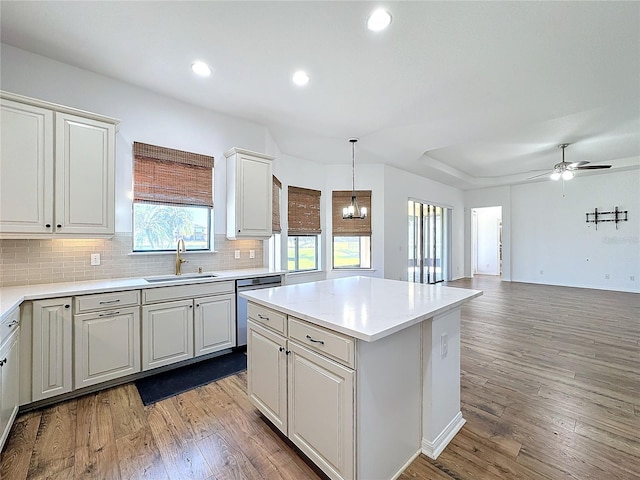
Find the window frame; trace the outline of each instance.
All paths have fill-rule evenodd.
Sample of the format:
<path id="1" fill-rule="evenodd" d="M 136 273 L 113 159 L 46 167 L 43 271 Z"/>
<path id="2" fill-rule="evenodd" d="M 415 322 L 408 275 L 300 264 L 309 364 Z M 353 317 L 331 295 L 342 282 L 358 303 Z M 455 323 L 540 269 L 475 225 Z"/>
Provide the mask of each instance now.
<path id="1" fill-rule="evenodd" d="M 370 235 L 332 235 L 332 269 L 337 270 L 370 270 L 372 262 L 371 260 L 372 250 L 371 246 L 372 236 Z M 358 250 L 359 264 L 358 266 L 348 265 L 350 266 L 336 266 L 336 252 L 335 247 L 337 238 L 352 239 L 357 239 L 359 246 Z M 362 243 L 364 238 L 368 239 L 368 252 L 369 262 L 369 266 L 362 266 L 363 262 L 363 252 Z"/>
<path id="2" fill-rule="evenodd" d="M 306 272 L 313 272 L 319 270 L 319 250 L 320 248 L 319 235 L 313 235 L 292 235 L 287 237 L 287 270 L 289 273 Z M 299 238 L 313 238 L 314 242 L 314 261 L 315 265 L 314 268 L 304 269 L 300 269 L 299 266 L 300 257 L 299 252 Z M 294 270 L 289 270 L 289 241 L 293 239 L 295 240 Z"/>

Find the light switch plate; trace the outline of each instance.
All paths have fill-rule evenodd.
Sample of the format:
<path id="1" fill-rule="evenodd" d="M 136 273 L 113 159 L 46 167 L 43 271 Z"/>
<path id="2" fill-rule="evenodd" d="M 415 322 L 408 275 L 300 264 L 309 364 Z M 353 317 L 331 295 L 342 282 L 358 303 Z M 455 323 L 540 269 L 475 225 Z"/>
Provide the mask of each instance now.
<path id="1" fill-rule="evenodd" d="M 255 250 L 250 250 L 249 253 L 249 257 L 250 259 L 254 259 L 255 257 Z"/>
<path id="2" fill-rule="evenodd" d="M 235 250 L 235 251 L 234 255 L 235 259 L 240 259 L 240 250 Z"/>
<path id="3" fill-rule="evenodd" d="M 101 262 L 100 259 L 100 253 L 90 254 L 90 264 L 93 266 L 99 266 Z"/>

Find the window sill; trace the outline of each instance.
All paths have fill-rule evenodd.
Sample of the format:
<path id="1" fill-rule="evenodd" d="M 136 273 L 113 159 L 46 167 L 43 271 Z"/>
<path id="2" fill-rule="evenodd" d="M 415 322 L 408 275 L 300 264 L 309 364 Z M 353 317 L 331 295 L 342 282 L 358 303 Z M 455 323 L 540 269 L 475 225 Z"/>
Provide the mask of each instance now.
<path id="1" fill-rule="evenodd" d="M 353 271 L 368 272 L 375 272 L 376 270 L 377 269 L 367 268 L 357 268 L 353 267 L 355 268 L 333 268 L 332 271 L 335 272 Z"/>
<path id="2" fill-rule="evenodd" d="M 305 270 L 303 271 L 288 271 L 287 270 L 286 275 L 298 275 L 313 274 L 324 273 L 324 271 L 322 270 Z"/>
<path id="3" fill-rule="evenodd" d="M 174 250 L 172 251 L 167 251 L 145 252 L 130 252 L 126 255 L 131 256 L 146 256 L 167 255 L 171 255 L 175 256 L 177 252 Z M 188 252 L 181 251 L 180 253 L 181 255 L 202 254 L 207 254 L 218 253 L 218 251 L 212 250 L 200 250 L 198 251 L 186 251 Z"/>

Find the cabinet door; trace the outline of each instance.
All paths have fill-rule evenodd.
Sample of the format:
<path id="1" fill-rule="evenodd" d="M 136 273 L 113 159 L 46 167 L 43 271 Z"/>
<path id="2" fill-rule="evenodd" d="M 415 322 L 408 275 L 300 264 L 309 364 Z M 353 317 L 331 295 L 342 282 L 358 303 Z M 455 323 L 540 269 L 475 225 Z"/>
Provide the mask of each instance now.
<path id="1" fill-rule="evenodd" d="M 60 298 L 56 299 L 33 301 L 33 357 L 32 400 L 36 401 L 72 391 L 72 329 L 71 298 Z"/>
<path id="2" fill-rule="evenodd" d="M 19 398 L 19 328 L 13 332 L 0 352 L 0 414 L 0 450 L 1 450 L 8 435 L 18 410 Z"/>
<path id="3" fill-rule="evenodd" d="M 289 380 L 288 411 L 289 438 L 316 464 L 332 479 L 354 479 L 355 452 L 354 433 L 355 422 L 354 391 L 354 372 L 289 340 L 290 351 L 288 369 Z"/>
<path id="4" fill-rule="evenodd" d="M 74 316 L 75 354 L 75 388 L 80 388 L 139 372 L 141 368 L 140 351 L 140 316 L 139 307 L 131 307 L 115 310 L 102 311 Z"/>
<path id="5" fill-rule="evenodd" d="M 235 346 L 236 334 L 235 295 L 221 295 L 195 299 L 195 316 L 194 321 L 195 343 L 195 357 L 233 347 Z"/>
<path id="6" fill-rule="evenodd" d="M 193 299 L 171 302 L 142 306 L 143 321 L 142 330 L 143 341 L 142 345 L 143 371 L 185 360 L 193 357 Z"/>
<path id="7" fill-rule="evenodd" d="M 237 237 L 270 237 L 272 233 L 272 168 L 271 161 L 264 159 L 243 154 L 239 154 L 237 183 L 237 213 L 238 217 L 237 224 Z"/>
<path id="8" fill-rule="evenodd" d="M 248 395 L 253 404 L 281 431 L 287 435 L 287 382 L 286 339 L 250 321 L 248 321 L 248 330 L 247 360 L 248 366 Z"/>
<path id="9" fill-rule="evenodd" d="M 114 200 L 115 196 L 114 184 L 115 166 L 115 129 L 114 125 L 63 113 L 56 113 L 55 227 L 57 233 L 97 235 L 113 235 L 115 220 L 114 214 L 115 208 Z"/>
<path id="10" fill-rule="evenodd" d="M 0 220 L 0 234 L 9 233 L 51 233 L 53 222 L 53 112 L 48 110 L 3 99 L 1 105 L 1 116 L 2 134 L 0 138 Z"/>

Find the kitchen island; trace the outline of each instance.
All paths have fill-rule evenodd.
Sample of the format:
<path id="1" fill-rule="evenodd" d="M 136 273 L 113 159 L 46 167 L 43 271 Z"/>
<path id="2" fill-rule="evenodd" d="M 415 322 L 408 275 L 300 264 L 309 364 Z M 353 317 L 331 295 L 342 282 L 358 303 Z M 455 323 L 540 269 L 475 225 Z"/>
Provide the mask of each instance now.
<path id="1" fill-rule="evenodd" d="M 397 478 L 420 452 L 435 459 L 464 424 L 460 409 L 460 308 L 462 304 L 480 295 L 481 291 L 364 277 L 349 277 L 268 289 L 240 294 L 249 300 L 248 393 L 253 405 L 332 479 L 378 480 Z"/>

